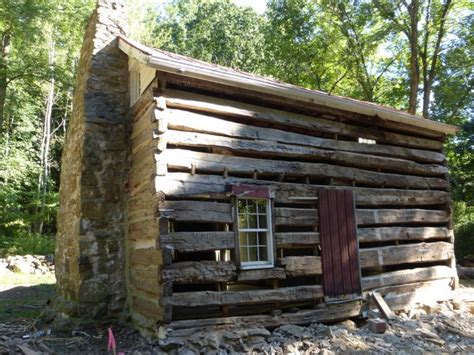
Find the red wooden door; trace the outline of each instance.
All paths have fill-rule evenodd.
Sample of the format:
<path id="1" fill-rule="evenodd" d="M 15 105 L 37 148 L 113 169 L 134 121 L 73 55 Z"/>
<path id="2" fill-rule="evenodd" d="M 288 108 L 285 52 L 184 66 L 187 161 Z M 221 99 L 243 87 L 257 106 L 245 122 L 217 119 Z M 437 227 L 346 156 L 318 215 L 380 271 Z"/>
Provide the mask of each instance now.
<path id="1" fill-rule="evenodd" d="M 323 284 L 326 301 L 358 298 L 361 294 L 361 280 L 359 263 L 358 240 L 357 240 L 354 204 L 352 191 L 320 188 L 319 191 L 319 218 L 323 280 Z"/>

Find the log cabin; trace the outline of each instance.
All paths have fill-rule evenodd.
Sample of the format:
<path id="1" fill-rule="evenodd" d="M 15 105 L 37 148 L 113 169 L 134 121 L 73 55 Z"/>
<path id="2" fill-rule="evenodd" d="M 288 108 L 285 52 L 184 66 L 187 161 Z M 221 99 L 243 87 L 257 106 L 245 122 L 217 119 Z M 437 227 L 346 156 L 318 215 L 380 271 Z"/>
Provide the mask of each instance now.
<path id="1" fill-rule="evenodd" d="M 447 164 L 442 145 L 448 135 L 455 134 L 459 128 L 375 104 L 306 89 L 145 46 L 128 39 L 120 20 L 125 10 L 114 2 L 101 0 L 88 26 L 82 50 L 74 102 L 74 111 L 63 152 L 57 246 L 58 310 L 59 317 L 104 319 L 125 312 L 144 334 L 157 334 L 158 329 L 223 328 L 230 325 L 274 327 L 286 323 L 301 324 L 337 320 L 360 315 L 369 292 L 379 292 L 393 311 L 406 308 L 412 303 L 446 298 L 457 283 L 453 245 L 452 215 Z"/>

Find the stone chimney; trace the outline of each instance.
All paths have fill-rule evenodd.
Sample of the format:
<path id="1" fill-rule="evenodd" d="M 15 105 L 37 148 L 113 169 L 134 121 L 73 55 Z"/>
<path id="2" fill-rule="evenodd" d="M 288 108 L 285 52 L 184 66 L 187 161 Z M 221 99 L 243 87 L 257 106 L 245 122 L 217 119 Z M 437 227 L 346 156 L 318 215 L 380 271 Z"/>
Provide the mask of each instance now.
<path id="1" fill-rule="evenodd" d="M 127 34 L 126 23 L 126 9 L 121 0 L 98 0 L 96 8 L 89 20 L 82 46 L 73 101 L 73 113 L 68 128 L 62 157 L 60 199 L 56 253 L 56 270 L 58 297 L 55 306 L 57 319 L 100 319 L 116 317 L 125 307 L 126 296 L 124 274 L 124 207 L 127 166 L 127 139 L 129 107 L 128 88 L 128 57 L 118 49 L 116 36 Z"/>

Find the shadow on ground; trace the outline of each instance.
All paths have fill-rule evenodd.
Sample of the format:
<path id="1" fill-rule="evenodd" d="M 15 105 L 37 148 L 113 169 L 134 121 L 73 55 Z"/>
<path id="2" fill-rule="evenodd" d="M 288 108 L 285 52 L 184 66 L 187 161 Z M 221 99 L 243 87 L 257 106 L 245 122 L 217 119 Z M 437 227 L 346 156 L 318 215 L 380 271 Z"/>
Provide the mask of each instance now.
<path id="1" fill-rule="evenodd" d="M 0 292 L 0 323 L 13 320 L 14 319 L 22 319 L 34 321 L 41 313 L 49 299 L 53 297 L 55 292 L 55 284 L 38 284 L 40 285 L 14 287 Z"/>

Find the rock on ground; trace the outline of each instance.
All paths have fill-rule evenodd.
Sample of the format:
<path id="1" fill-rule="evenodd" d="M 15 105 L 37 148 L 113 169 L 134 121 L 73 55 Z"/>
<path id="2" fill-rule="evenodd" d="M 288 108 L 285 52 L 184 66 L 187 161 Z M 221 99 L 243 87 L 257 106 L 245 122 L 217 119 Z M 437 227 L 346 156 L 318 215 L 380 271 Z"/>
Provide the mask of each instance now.
<path id="1" fill-rule="evenodd" d="M 0 275 L 11 272 L 17 273 L 30 274 L 41 274 L 54 273 L 54 256 L 50 255 L 46 256 L 42 255 L 17 255 L 13 256 L 9 256 L 5 258 L 0 258 Z"/>

